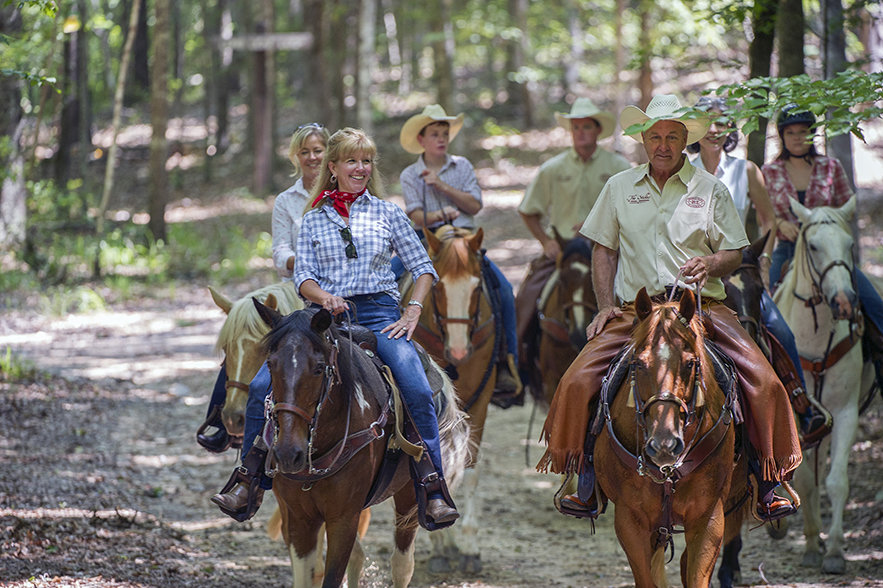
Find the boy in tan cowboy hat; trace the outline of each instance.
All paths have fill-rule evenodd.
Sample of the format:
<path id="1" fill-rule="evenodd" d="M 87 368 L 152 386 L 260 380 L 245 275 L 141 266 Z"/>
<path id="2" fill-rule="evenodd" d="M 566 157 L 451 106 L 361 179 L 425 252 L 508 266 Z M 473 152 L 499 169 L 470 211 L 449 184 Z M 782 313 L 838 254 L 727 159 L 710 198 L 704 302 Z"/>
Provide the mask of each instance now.
<path id="1" fill-rule="evenodd" d="M 601 382 L 613 357 L 628 342 L 636 316 L 634 300 L 642 286 L 652 296 L 665 295 L 666 288 L 697 284 L 701 289 L 702 305 L 715 324 L 715 343 L 735 362 L 742 391 L 749 408 L 745 413 L 747 434 L 759 458 L 755 472 L 758 494 L 756 514 L 760 519 L 778 519 L 797 510 L 787 499 L 775 495 L 772 490 L 800 464 L 801 453 L 787 394 L 769 363 L 734 315 L 722 302 L 725 294 L 721 277 L 736 269 L 742 261 L 741 251 L 748 243 L 740 217 L 724 184 L 708 172 L 691 164 L 684 153 L 687 144 L 700 140 L 708 131 L 709 121 L 702 113 L 697 116 L 682 108 L 675 95 L 656 95 L 645 112 L 631 105 L 623 111 L 620 121 L 627 134 L 634 125 L 646 129 L 633 137 L 644 145 L 649 162 L 616 175 L 608 181 L 580 232 L 595 243 L 592 260 L 595 292 L 600 310 L 587 330 L 588 343 L 560 381 L 542 432 L 549 447 L 537 467 L 542 471 L 575 471 L 586 477 L 582 482 L 593 487 L 594 471 L 591 458 L 583 449 L 594 447 L 594 437 L 586 434 L 590 418 L 588 405 L 601 389 Z M 561 500 L 562 513 L 595 518 L 600 511 L 595 498 L 570 495 Z"/>
<path id="2" fill-rule="evenodd" d="M 531 354 L 526 352 L 538 328 L 536 302 L 555 267 L 555 260 L 561 252 L 558 242 L 553 236 L 553 229 L 565 240 L 573 238 L 591 210 L 607 180 L 618 172 L 631 168 L 626 159 L 599 146 L 597 142 L 612 135 L 617 121 L 613 115 L 600 109 L 588 98 L 579 98 L 573 103 L 570 114 L 557 112 L 554 118 L 572 135 L 573 147 L 545 162 L 525 192 L 525 196 L 519 207 L 519 212 L 528 229 L 543 246 L 543 254 L 531 262 L 530 270 L 518 293 L 516 300 L 517 316 L 517 332 L 519 337 L 522 365 Z"/>
<path id="3" fill-rule="evenodd" d="M 463 126 L 464 115 L 448 116 L 439 104 L 426 106 L 423 112 L 410 117 L 401 130 L 400 143 L 407 152 L 419 155 L 418 160 L 403 171 L 400 177 L 406 212 L 420 234 L 423 229 L 434 230 L 444 224 L 471 229 L 475 228 L 474 216 L 482 208 L 481 191 L 472 164 L 464 157 L 448 154 L 448 146 Z M 523 388 L 516 369 L 518 348 L 515 327 L 514 297 L 511 285 L 496 265 L 488 259 L 488 265 L 495 277 L 487 282 L 497 285 L 501 308 L 494 311 L 502 323 L 506 341 L 497 364 L 497 375 L 494 402 L 507 407 L 520 399 Z M 395 262 L 393 268 L 397 276 L 401 273 Z"/>

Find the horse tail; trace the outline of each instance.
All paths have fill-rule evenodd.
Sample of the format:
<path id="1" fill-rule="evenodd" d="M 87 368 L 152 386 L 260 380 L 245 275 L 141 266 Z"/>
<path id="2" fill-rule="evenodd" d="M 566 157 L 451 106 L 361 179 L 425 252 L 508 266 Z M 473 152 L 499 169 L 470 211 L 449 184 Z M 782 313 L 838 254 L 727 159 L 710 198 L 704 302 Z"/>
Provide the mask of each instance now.
<path id="1" fill-rule="evenodd" d="M 666 555 L 666 548 L 663 546 L 656 549 L 651 559 L 651 577 L 656 587 L 661 588 L 672 588 L 672 585 L 668 581 L 666 574 L 666 563 L 665 559 Z"/>
<path id="2" fill-rule="evenodd" d="M 274 511 L 269 520 L 266 528 L 269 538 L 273 541 L 281 539 L 282 531 L 282 519 L 281 512 L 278 506 L 277 506 Z"/>
<path id="3" fill-rule="evenodd" d="M 437 403 L 437 415 L 444 472 L 449 489 L 454 492 L 462 480 L 463 474 L 472 454 L 471 439 L 471 427 L 467 418 L 467 414 L 459 407 L 457 395 L 451 380 L 435 361 L 430 360 L 430 364 L 443 380 L 440 402 Z"/>

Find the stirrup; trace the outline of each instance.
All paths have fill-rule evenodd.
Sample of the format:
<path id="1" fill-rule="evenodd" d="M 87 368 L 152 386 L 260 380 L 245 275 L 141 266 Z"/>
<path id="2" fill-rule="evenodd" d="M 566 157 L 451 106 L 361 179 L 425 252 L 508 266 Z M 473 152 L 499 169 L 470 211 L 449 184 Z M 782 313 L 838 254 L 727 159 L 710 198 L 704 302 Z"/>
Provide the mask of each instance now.
<path id="1" fill-rule="evenodd" d="M 224 405 L 216 405 L 209 413 L 204 421 L 197 430 L 196 439 L 199 445 L 205 449 L 213 453 L 222 453 L 235 446 L 237 448 L 241 447 L 241 437 L 235 438 L 228 434 L 222 422 L 220 416 Z M 205 431 L 211 427 L 219 429 L 216 433 L 206 436 Z"/>
<path id="2" fill-rule="evenodd" d="M 253 517 L 261 506 L 264 491 L 261 487 L 261 477 L 264 472 L 264 463 L 267 457 L 268 450 L 258 446 L 263 444 L 262 438 L 258 437 L 255 443 L 245 456 L 242 464 L 236 468 L 220 493 L 212 497 L 212 502 L 216 504 L 222 512 L 238 522 L 243 522 Z M 230 510 L 216 500 L 221 495 L 231 492 L 240 482 L 248 488 L 248 500 L 245 508 L 241 510 Z"/>
<path id="3" fill-rule="evenodd" d="M 456 511 L 456 507 L 447 487 L 445 480 L 435 471 L 427 454 L 425 453 L 418 464 L 412 457 L 410 461 L 411 476 L 414 481 L 418 512 L 418 521 L 421 527 L 429 531 L 434 531 L 446 528 L 454 524 L 459 515 Z M 428 495 L 441 492 L 441 498 L 456 513 L 457 517 L 445 517 L 440 522 L 427 515 Z"/>

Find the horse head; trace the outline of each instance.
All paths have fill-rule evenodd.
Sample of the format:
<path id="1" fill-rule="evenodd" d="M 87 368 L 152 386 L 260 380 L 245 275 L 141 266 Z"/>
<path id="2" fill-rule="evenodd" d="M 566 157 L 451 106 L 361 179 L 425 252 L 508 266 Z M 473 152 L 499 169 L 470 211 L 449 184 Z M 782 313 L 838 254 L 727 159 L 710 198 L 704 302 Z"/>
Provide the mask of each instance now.
<path id="1" fill-rule="evenodd" d="M 597 303 L 592 286 L 592 242 L 578 236 L 566 241 L 553 229 L 561 251 L 556 261 L 558 279 L 555 286 L 557 290 L 556 295 L 559 307 L 563 313 L 563 322 L 566 328 L 570 344 L 576 350 L 581 350 L 587 342 L 586 329 L 597 312 Z M 550 315 L 554 314 L 554 309 L 549 308 L 545 314 Z"/>
<path id="2" fill-rule="evenodd" d="M 797 242 L 794 263 L 797 268 L 795 294 L 815 304 L 824 300 L 830 308 L 834 318 L 840 320 L 853 320 L 858 299 L 855 283 L 855 270 L 856 248 L 849 224 L 854 216 L 857 198 L 853 196 L 841 208 L 823 207 L 808 209 L 792 198 L 790 207 L 802 224 Z M 808 296 L 801 290 L 808 286 L 811 290 Z"/>
<path id="3" fill-rule="evenodd" d="M 260 341 L 267 331 L 266 325 L 261 321 L 250 300 L 246 298 L 233 302 L 209 286 L 212 299 L 228 316 L 220 332 L 215 350 L 223 352 L 227 376 L 226 386 L 227 396 L 221 416 L 225 427 L 231 436 L 242 436 L 244 429 L 244 418 L 249 384 L 266 358 Z M 277 309 L 278 301 L 274 293 L 267 293 L 264 304 L 271 309 Z"/>
<path id="4" fill-rule="evenodd" d="M 726 295 L 724 303 L 738 315 L 740 323 L 756 342 L 759 334 L 759 322 L 761 318 L 761 300 L 764 290 L 764 286 L 760 271 L 759 260 L 769 237 L 769 232 L 753 242 L 742 251 L 742 265 L 723 279 Z"/>
<path id="5" fill-rule="evenodd" d="M 685 452 L 685 430 L 695 422 L 695 411 L 704 405 L 702 368 L 704 351 L 703 331 L 695 297 L 691 291 L 685 291 L 678 303 L 667 303 L 655 306 L 643 287 L 634 302 L 639 321 L 633 333 L 633 353 L 630 371 L 631 393 L 627 405 L 635 408 L 638 421 L 645 429 L 644 455 L 660 468 L 672 467 Z"/>
<path id="6" fill-rule="evenodd" d="M 434 232 L 427 231 L 426 236 L 429 252 L 440 280 L 433 286 L 430 294 L 434 316 L 444 342 L 444 359 L 456 367 L 470 358 L 474 350 L 472 337 L 478 325 L 481 308 L 482 282 L 480 252 L 484 229 L 480 228 L 474 233 L 445 224 Z"/>
<path id="7" fill-rule="evenodd" d="M 338 383 L 336 338 L 327 334 L 332 322 L 331 314 L 324 308 L 314 313 L 306 310 L 294 312 L 286 317 L 253 298 L 254 305 L 263 320 L 271 329 L 263 341 L 271 376 L 273 404 L 272 414 L 276 428 L 276 434 L 273 451 L 279 470 L 284 473 L 295 473 L 304 469 L 307 464 L 318 418 L 332 386 Z"/>

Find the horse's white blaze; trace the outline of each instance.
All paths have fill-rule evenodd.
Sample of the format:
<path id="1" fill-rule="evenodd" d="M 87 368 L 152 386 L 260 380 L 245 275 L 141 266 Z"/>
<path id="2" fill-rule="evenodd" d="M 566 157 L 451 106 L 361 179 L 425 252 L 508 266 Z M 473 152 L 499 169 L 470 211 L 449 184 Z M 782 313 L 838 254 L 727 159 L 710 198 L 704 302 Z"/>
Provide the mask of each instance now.
<path id="1" fill-rule="evenodd" d="M 671 350 L 670 346 L 666 343 L 662 342 L 657 352 L 658 358 L 663 362 L 667 362 L 671 359 L 672 355 L 671 354 Z"/>
<path id="2" fill-rule="evenodd" d="M 391 559 L 391 572 L 394 588 L 407 588 L 414 571 L 414 556 L 416 541 L 413 541 L 406 552 L 401 552 L 395 547 Z"/>
<path id="3" fill-rule="evenodd" d="M 727 279 L 731 285 L 741 292 L 744 290 L 745 285 L 742 279 L 741 274 L 733 273 L 728 276 Z"/>
<path id="4" fill-rule="evenodd" d="M 585 308 L 581 305 L 585 302 L 585 289 L 582 285 L 573 292 L 573 300 L 574 304 L 573 309 L 574 323 L 579 326 L 587 326 L 587 320 Z M 572 262 L 571 268 L 580 272 L 584 277 L 590 270 L 589 266 L 583 263 L 577 262 Z"/>
<path id="5" fill-rule="evenodd" d="M 480 284 L 480 277 L 471 276 L 467 278 L 454 281 L 444 280 L 447 301 L 446 316 L 450 318 L 471 318 L 470 311 L 470 304 L 473 292 Z M 461 359 L 465 359 L 465 355 L 469 348 L 470 341 L 469 334 L 469 325 L 462 323 L 449 323 L 446 327 L 448 337 L 447 342 L 448 350 L 453 352 Z"/>
<path id="6" fill-rule="evenodd" d="M 356 381 L 355 390 L 355 398 L 358 405 L 362 413 L 363 413 L 370 408 L 365 396 L 363 389 L 360 383 Z"/>
<path id="7" fill-rule="evenodd" d="M 313 570 L 316 564 L 317 552 L 315 549 L 303 557 L 298 556 L 293 545 L 289 545 L 289 551 L 291 563 L 292 575 L 292 588 L 312 588 Z"/>

